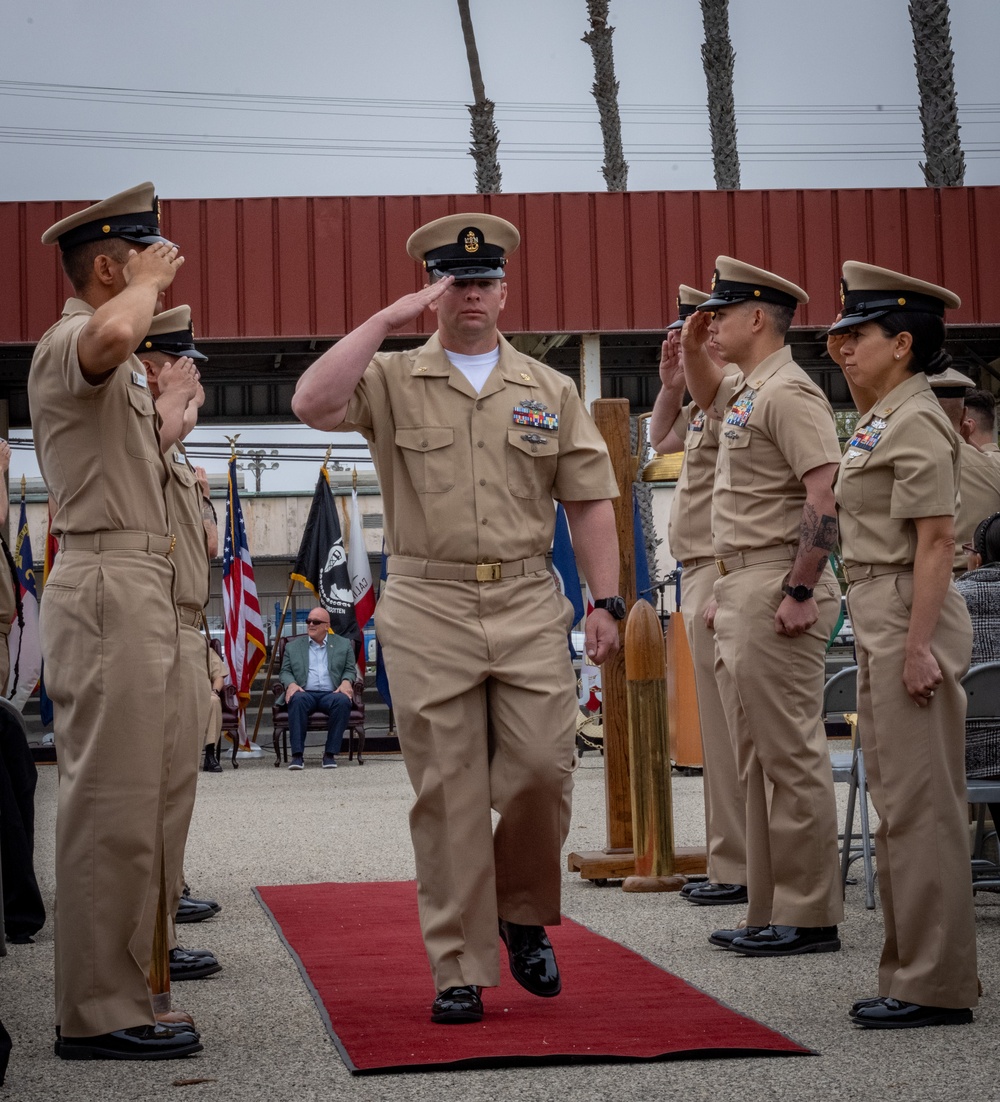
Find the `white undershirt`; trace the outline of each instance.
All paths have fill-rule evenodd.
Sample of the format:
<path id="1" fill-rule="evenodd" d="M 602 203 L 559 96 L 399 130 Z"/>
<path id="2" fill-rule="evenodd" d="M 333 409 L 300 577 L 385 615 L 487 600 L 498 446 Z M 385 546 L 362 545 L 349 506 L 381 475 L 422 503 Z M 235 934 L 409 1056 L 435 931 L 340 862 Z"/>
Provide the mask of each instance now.
<path id="1" fill-rule="evenodd" d="M 467 355 L 445 350 L 446 355 L 452 365 L 464 375 L 478 395 L 488 377 L 499 360 L 499 344 L 492 351 L 479 355 Z"/>

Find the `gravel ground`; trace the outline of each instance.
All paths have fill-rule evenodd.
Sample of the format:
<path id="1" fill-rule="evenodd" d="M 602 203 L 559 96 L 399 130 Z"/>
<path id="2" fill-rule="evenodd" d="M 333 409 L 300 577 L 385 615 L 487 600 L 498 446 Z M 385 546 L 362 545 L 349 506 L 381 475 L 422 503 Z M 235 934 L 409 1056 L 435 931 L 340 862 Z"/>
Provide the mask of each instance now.
<path id="1" fill-rule="evenodd" d="M 315 1099 L 436 1100 L 452 1091 L 464 1101 L 504 1099 L 659 1099 L 669 1092 L 693 1100 L 755 1102 L 759 1099 L 864 1099 L 930 1100 L 997 1096 L 1000 1013 L 997 1008 L 1000 895 L 977 896 L 979 968 L 985 993 L 972 1026 L 882 1033 L 856 1030 L 845 1015 L 852 1000 L 873 994 L 881 938 L 880 912 L 865 911 L 862 885 L 848 886 L 842 952 L 773 961 L 745 958 L 711 948 L 705 938 L 714 927 L 734 925 L 740 908 L 696 908 L 672 894 L 628 894 L 565 874 L 563 908 L 567 915 L 627 945 L 733 1007 L 789 1035 L 821 1055 L 806 1058 L 689 1060 L 674 1062 L 351 1077 L 330 1041 L 301 976 L 251 892 L 259 884 L 412 878 L 414 872 L 407 830 L 410 788 L 399 756 L 369 757 L 363 767 L 343 762 L 336 772 L 319 769 L 318 749 L 309 749 L 303 772 L 274 769 L 270 757 L 215 775 L 201 775 L 186 870 L 194 894 L 218 898 L 224 911 L 212 921 L 181 927 L 183 944 L 215 951 L 225 968 L 210 979 L 174 985 L 174 1004 L 192 1012 L 203 1035 L 205 1052 L 185 1061 L 136 1063 L 59 1061 L 52 1053 L 52 930 L 47 924 L 33 945 L 12 947 L 0 966 L 0 1013 L 16 1043 L 1 1097 L 19 1102 L 184 1099 L 308 1102 Z M 577 774 L 575 816 L 566 850 L 598 849 L 605 843 L 604 776 L 601 757 L 588 752 Z M 37 799 L 36 867 L 48 905 L 52 899 L 56 768 L 41 765 Z M 675 832 L 678 845 L 703 845 L 701 780 L 697 777 L 674 777 Z M 598 1008 L 614 1031 L 615 1007 Z M 210 1081 L 179 1087 L 174 1080 L 196 1078 Z"/>

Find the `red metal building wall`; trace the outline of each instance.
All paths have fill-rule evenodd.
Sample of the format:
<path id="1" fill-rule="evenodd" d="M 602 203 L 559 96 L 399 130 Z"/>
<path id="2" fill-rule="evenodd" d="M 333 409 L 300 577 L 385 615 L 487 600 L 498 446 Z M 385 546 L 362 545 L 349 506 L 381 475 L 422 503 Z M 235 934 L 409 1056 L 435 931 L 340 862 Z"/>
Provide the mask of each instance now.
<path id="1" fill-rule="evenodd" d="M 180 244 L 187 261 L 172 290 L 170 305 L 187 302 L 193 307 L 197 335 L 206 338 L 340 337 L 383 305 L 421 285 L 421 272 L 405 254 L 405 241 L 414 228 L 431 219 L 461 210 L 486 210 L 512 220 L 521 230 L 523 244 L 509 266 L 509 298 L 501 326 L 508 332 L 612 332 L 659 329 L 674 316 L 676 287 L 681 281 L 708 289 L 716 254 L 725 253 L 768 268 L 806 287 L 813 301 L 797 315 L 797 325 L 828 325 L 838 309 L 839 269 L 845 258 L 869 261 L 948 286 L 962 297 L 962 309 L 948 313 L 950 323 L 1000 325 L 1000 283 L 995 274 L 995 249 L 1000 237 L 1000 187 L 973 188 L 520 194 L 489 196 L 256 198 L 163 201 L 164 231 Z M 38 243 L 43 230 L 85 202 L 0 203 L 0 244 L 8 278 L 0 298 L 0 343 L 35 341 L 58 315 L 68 291 L 55 250 Z"/>

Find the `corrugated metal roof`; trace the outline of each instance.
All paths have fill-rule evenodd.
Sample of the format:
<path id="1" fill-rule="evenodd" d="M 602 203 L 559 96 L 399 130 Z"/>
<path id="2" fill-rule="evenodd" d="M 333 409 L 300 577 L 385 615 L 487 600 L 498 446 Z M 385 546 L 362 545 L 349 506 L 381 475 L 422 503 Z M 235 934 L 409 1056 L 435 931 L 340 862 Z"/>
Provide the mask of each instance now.
<path id="1" fill-rule="evenodd" d="M 513 221 L 522 233 L 522 246 L 509 265 L 509 297 L 501 325 L 506 333 L 579 333 L 661 329 L 674 316 L 676 288 L 681 281 L 708 289 L 716 254 L 726 253 L 773 270 L 807 288 L 812 300 L 796 317 L 796 325 L 823 326 L 837 313 L 840 265 L 846 258 L 872 262 L 948 286 L 963 298 L 962 309 L 949 312 L 949 323 L 1000 325 L 1000 287 L 990 244 L 1000 240 L 1000 187 L 972 188 L 517 194 L 494 196 L 328 197 L 164 200 L 164 231 L 181 245 L 187 262 L 171 290 L 169 305 L 187 302 L 193 307 L 196 335 L 214 339 L 342 336 L 390 301 L 421 286 L 422 274 L 405 253 L 405 241 L 415 227 L 448 213 L 485 210 Z M 56 250 L 39 244 L 43 230 L 86 202 L 0 202 L 0 239 L 7 270 L 21 273 L 0 295 L 0 343 L 34 342 L 56 318 L 68 293 Z M 425 333 L 434 326 L 429 314 L 409 333 Z"/>

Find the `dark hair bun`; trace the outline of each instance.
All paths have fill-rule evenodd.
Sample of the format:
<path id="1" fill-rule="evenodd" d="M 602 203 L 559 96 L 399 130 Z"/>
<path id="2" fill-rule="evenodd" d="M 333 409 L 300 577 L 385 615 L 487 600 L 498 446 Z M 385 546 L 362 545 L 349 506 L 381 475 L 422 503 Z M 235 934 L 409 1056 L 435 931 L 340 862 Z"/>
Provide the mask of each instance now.
<path id="1" fill-rule="evenodd" d="M 942 348 L 930 357 L 924 370 L 927 375 L 937 375 L 948 369 L 952 365 L 953 361 L 951 355 Z"/>

